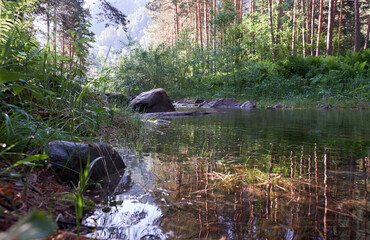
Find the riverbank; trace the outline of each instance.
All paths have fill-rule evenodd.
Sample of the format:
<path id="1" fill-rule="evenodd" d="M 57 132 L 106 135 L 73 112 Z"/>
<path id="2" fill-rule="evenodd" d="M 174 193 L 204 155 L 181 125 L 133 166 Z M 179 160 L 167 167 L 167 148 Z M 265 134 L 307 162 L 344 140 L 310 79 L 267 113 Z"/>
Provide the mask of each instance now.
<path id="1" fill-rule="evenodd" d="M 97 95 L 89 93 L 82 97 L 80 104 L 72 103 L 73 98 L 66 100 L 64 104 L 54 96 L 47 97 L 32 101 L 20 111 L 18 96 L 10 96 L 0 104 L 2 112 L 2 120 L 0 126 L 0 222 L 0 239 L 13 239 L 14 234 L 19 234 L 25 239 L 33 238 L 30 234 L 35 233 L 38 239 L 51 235 L 50 239 L 78 239 L 78 235 L 93 230 L 84 226 L 79 220 L 89 211 L 106 200 L 107 190 L 99 183 L 94 182 L 86 189 L 82 191 L 82 183 L 73 183 L 61 180 L 58 173 L 52 171 L 45 148 L 49 142 L 57 140 L 92 143 L 97 142 L 104 142 L 116 147 L 128 146 L 133 148 L 142 141 L 142 123 L 138 115 L 124 108 L 120 109 L 106 101 L 100 99 Z M 31 228 L 24 232 L 19 229 L 27 225 Z M 40 227 L 40 222 L 50 223 Z"/>
<path id="2" fill-rule="evenodd" d="M 274 106 L 280 106 L 276 108 L 308 109 L 338 109 L 336 110 L 345 109 L 365 110 L 370 108 L 370 102 L 364 101 L 360 102 L 354 99 L 352 100 L 341 100 L 334 96 L 323 96 L 321 100 L 316 101 L 308 99 L 298 97 L 294 99 L 288 100 L 259 100 L 259 101 L 247 99 L 241 99 L 235 98 L 237 102 L 242 103 L 248 101 L 252 101 L 256 106 L 256 108 L 263 109 L 274 109 Z M 173 100 L 176 108 L 201 108 L 206 103 L 214 101 L 203 97 L 186 97 L 184 98 L 177 98 Z"/>

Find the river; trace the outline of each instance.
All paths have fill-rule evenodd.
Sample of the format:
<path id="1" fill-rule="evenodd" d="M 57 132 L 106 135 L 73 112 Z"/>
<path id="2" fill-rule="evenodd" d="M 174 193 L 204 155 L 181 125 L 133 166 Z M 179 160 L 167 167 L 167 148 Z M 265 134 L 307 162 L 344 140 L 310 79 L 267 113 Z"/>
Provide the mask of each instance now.
<path id="1" fill-rule="evenodd" d="M 122 179 L 107 204 L 96 210 L 84 220 L 85 224 L 98 227 L 90 236 L 106 239 L 320 239 L 370 239 L 369 196 L 370 164 L 370 112 L 354 110 L 257 110 L 248 111 L 231 110 L 212 115 L 173 119 L 169 126 L 158 127 L 155 131 L 148 133 L 142 146 L 135 155 L 122 151 L 128 166 Z"/>

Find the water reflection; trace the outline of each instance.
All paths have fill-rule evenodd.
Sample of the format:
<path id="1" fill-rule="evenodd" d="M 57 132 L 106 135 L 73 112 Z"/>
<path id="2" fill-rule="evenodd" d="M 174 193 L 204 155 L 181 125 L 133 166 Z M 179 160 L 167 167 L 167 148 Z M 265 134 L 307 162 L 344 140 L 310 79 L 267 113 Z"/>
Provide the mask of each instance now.
<path id="1" fill-rule="evenodd" d="M 223 170 L 223 166 L 209 161 L 204 158 L 186 164 L 167 159 L 163 156 L 157 160 L 162 163 L 161 167 L 153 170 L 158 175 L 157 185 L 170 191 L 169 196 L 165 197 L 167 204 L 159 204 L 164 214 L 162 218 L 162 229 L 166 232 L 173 232 L 175 237 L 181 239 L 197 238 L 202 239 L 214 239 L 224 237 L 228 239 L 365 239 L 370 236 L 366 226 L 369 226 L 367 194 L 368 188 L 367 183 L 369 176 L 364 173 L 352 174 L 328 170 L 334 167 L 331 160 L 326 154 L 314 157 L 314 172 L 309 172 L 306 167 L 300 175 L 287 179 L 283 179 L 274 172 L 279 165 L 279 161 L 275 159 L 269 166 L 266 178 L 259 181 L 247 182 L 250 176 L 237 176 L 246 180 L 243 184 L 231 186 L 224 185 L 231 173 Z M 163 169 L 177 169 L 171 173 L 165 173 Z"/>
<path id="2" fill-rule="evenodd" d="M 120 206 L 113 207 L 108 214 L 98 210 L 88 220 L 92 225 L 95 218 L 98 229 L 97 233 L 103 238 L 140 239 L 328 239 L 368 239 L 370 235 L 368 228 L 370 224 L 369 219 L 368 183 L 370 176 L 369 112 L 274 111 L 254 111 L 252 112 L 231 112 L 221 115 L 175 120 L 170 127 L 166 129 L 166 135 L 152 134 L 148 140 L 142 156 L 129 160 L 129 167 L 117 188 L 114 200 L 123 202 Z"/>
<path id="3" fill-rule="evenodd" d="M 119 199 L 120 205 L 111 208 L 109 213 L 105 213 L 101 209 L 94 212 L 94 214 L 86 219 L 86 225 L 91 226 L 99 226 L 97 230 L 89 237 L 107 239 L 154 239 L 151 237 L 155 236 L 155 239 L 166 239 L 166 236 L 159 227 L 159 220 L 162 215 L 161 211 L 157 206 L 147 203 L 143 203 L 139 200 L 135 198 L 133 199 Z"/>
<path id="4" fill-rule="evenodd" d="M 146 156 L 139 159 L 133 156 L 123 155 L 128 167 L 124 175 L 107 204 L 96 210 L 92 215 L 87 217 L 84 221 L 85 225 L 94 227 L 96 230 L 88 236 L 97 239 L 167 239 L 167 235 L 160 229 L 160 219 L 163 215 L 162 211 L 157 205 L 151 189 L 153 180 L 151 172 L 152 159 Z"/>

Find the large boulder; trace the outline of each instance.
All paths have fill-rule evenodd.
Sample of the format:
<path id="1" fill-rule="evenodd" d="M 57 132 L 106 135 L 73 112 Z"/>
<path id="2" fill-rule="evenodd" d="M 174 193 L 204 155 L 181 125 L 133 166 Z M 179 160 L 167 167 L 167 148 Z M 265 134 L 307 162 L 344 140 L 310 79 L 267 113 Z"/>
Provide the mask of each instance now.
<path id="1" fill-rule="evenodd" d="M 64 141 L 55 141 L 48 143 L 46 151 L 49 156 L 49 160 L 55 173 L 61 177 L 61 179 L 74 182 L 78 182 L 81 170 L 80 165 L 84 170 L 89 159 L 90 163 L 99 158 L 92 167 L 91 180 L 99 180 L 108 177 L 108 178 L 122 171 L 126 166 L 118 152 L 114 150 L 112 146 L 102 143 L 94 143 L 90 144 L 86 143 L 80 143 Z"/>
<path id="2" fill-rule="evenodd" d="M 224 109 L 239 109 L 241 105 L 239 102 L 231 98 L 221 98 L 219 99 L 218 99 L 209 103 L 207 103 L 201 107 L 205 108 L 209 108 Z"/>
<path id="3" fill-rule="evenodd" d="M 172 103 L 171 99 L 167 94 L 165 90 L 161 88 L 157 89 L 155 89 L 145 92 L 142 93 L 132 100 L 129 106 L 130 106 L 135 110 L 141 112 L 149 113 L 162 112 L 171 112 L 176 111 Z"/>
<path id="4" fill-rule="evenodd" d="M 250 101 L 247 101 L 243 103 L 240 107 L 241 109 L 246 110 L 254 109 L 256 108 L 256 104 L 254 102 Z"/>

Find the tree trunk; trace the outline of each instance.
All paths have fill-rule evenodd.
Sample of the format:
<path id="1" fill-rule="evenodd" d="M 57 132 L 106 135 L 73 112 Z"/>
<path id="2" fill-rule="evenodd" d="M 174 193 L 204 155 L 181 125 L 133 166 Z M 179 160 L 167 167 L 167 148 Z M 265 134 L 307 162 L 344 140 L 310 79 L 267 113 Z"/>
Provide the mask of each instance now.
<path id="1" fill-rule="evenodd" d="M 292 37 L 292 41 L 291 54 L 294 55 L 295 55 L 296 36 L 296 10 L 297 0 L 294 0 L 293 5 L 293 22 Z"/>
<path id="2" fill-rule="evenodd" d="M 334 0 L 333 11 L 333 29 L 335 28 L 336 24 L 335 25 L 336 21 L 336 17 L 337 11 L 336 12 L 337 6 L 337 0 Z M 335 46 L 332 45 L 332 54 L 336 53 L 335 52 Z"/>
<path id="3" fill-rule="evenodd" d="M 264 0 L 261 0 L 261 6 L 260 13 L 262 17 L 264 10 Z"/>
<path id="4" fill-rule="evenodd" d="M 368 21 L 368 25 L 366 37 L 364 47 L 365 51 L 366 50 L 368 46 L 369 37 L 370 33 L 370 16 L 369 14 Z"/>
<path id="5" fill-rule="evenodd" d="M 270 39 L 272 55 L 273 56 L 273 60 L 275 60 L 276 55 L 275 52 L 275 48 L 274 31 L 273 24 L 272 7 L 272 0 L 268 0 L 268 6 L 269 16 L 270 32 Z"/>
<path id="6" fill-rule="evenodd" d="M 315 2 L 317 1 L 313 0 L 312 0 L 311 9 L 311 56 L 315 55 L 314 54 L 314 50 L 312 49 L 314 49 L 313 45 L 314 47 L 314 31 L 315 15 Z"/>
<path id="7" fill-rule="evenodd" d="M 216 48 L 216 27 L 215 23 L 216 15 L 216 0 L 214 0 L 213 3 L 213 15 L 214 13 L 213 20 L 213 50 L 217 49 Z"/>
<path id="8" fill-rule="evenodd" d="M 355 32 L 354 47 L 354 51 L 357 52 L 360 50 L 360 24 L 359 7 L 359 0 L 355 0 L 354 2 L 354 6 L 355 12 L 354 11 L 355 19 Z"/>
<path id="9" fill-rule="evenodd" d="M 240 0 L 240 5 L 239 3 L 240 7 L 240 15 L 239 19 L 242 20 L 243 18 L 243 0 Z"/>
<path id="10" fill-rule="evenodd" d="M 198 28 L 199 30 L 198 25 L 198 4 L 199 0 L 197 0 L 197 3 L 195 5 L 195 41 L 197 44 L 198 40 L 199 33 Z"/>
<path id="11" fill-rule="evenodd" d="M 235 12 L 235 16 L 234 23 L 235 25 L 238 21 L 239 15 L 239 0 L 235 0 L 234 2 Z"/>
<path id="12" fill-rule="evenodd" d="M 304 16 L 305 16 L 304 11 L 304 0 L 301 0 L 301 13 L 302 29 L 302 53 L 304 57 L 306 55 L 306 51 L 305 47 L 306 49 L 305 43 L 306 45 L 305 32 L 305 24 L 304 19 L 305 21 Z"/>
<path id="13" fill-rule="evenodd" d="M 179 32 L 179 20 L 177 1 L 175 4 L 175 13 L 176 29 L 176 39 L 178 38 Z"/>
<path id="14" fill-rule="evenodd" d="M 342 22 L 343 14 L 342 16 L 343 8 L 343 0 L 341 0 L 340 3 L 340 9 L 339 18 L 338 33 L 338 53 L 339 51 L 340 46 L 341 34 Z"/>
<path id="15" fill-rule="evenodd" d="M 334 7 L 334 0 L 330 0 L 329 3 L 328 23 L 327 38 L 326 54 L 327 56 L 332 55 L 332 41 L 333 29 L 334 11 L 333 13 Z"/>
<path id="16" fill-rule="evenodd" d="M 307 13 L 306 18 L 306 40 L 307 46 L 310 42 L 310 37 L 311 21 L 311 2 L 312 1 L 308 0 L 306 2 L 306 10 L 307 8 L 306 13 Z M 308 55 L 310 51 L 308 47 L 306 46 L 307 50 L 306 48 L 306 51 Z"/>
<path id="17" fill-rule="evenodd" d="M 316 47 L 316 56 L 319 56 L 320 54 L 320 42 L 322 30 L 323 14 L 323 0 L 320 0 L 319 12 L 320 10 L 319 18 L 318 33 Z"/>
<path id="18" fill-rule="evenodd" d="M 278 18 L 277 29 L 280 30 L 282 29 L 282 25 L 283 11 L 282 6 L 283 0 L 278 0 L 279 6 L 279 11 Z"/>
<path id="19" fill-rule="evenodd" d="M 208 48 L 209 41 L 208 26 L 208 4 L 207 0 L 205 0 L 204 3 L 204 8 L 203 6 L 204 12 L 204 30 L 206 37 L 206 48 Z"/>
<path id="20" fill-rule="evenodd" d="M 201 9 L 200 0 L 198 0 L 198 12 L 199 18 L 198 16 L 199 20 L 199 32 L 200 40 L 201 50 L 203 50 L 203 40 L 202 25 L 202 18 Z"/>

